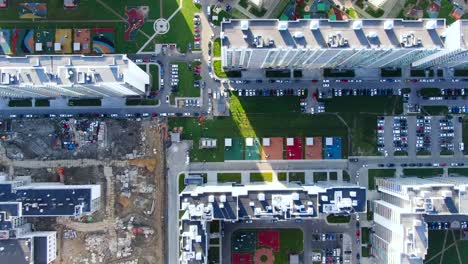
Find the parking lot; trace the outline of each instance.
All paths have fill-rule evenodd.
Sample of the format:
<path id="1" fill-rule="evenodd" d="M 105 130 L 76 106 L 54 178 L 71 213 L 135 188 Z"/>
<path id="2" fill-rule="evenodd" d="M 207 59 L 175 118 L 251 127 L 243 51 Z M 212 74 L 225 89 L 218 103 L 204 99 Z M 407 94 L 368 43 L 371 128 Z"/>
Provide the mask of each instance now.
<path id="1" fill-rule="evenodd" d="M 377 118 L 377 143 L 378 151 L 385 156 L 396 156 L 407 155 L 412 157 L 419 156 L 428 156 L 437 157 L 441 155 L 455 155 L 459 156 L 463 155 L 464 144 L 462 142 L 462 127 L 461 118 L 457 116 L 425 116 L 420 115 L 416 116 L 389 116 Z"/>

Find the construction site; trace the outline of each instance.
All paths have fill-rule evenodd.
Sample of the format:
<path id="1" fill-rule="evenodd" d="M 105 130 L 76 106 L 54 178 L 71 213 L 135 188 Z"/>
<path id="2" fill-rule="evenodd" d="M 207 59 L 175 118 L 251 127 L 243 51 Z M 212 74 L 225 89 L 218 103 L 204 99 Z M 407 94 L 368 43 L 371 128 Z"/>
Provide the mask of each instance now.
<path id="1" fill-rule="evenodd" d="M 57 120 L 44 119 L 40 120 L 14 120 L 2 126 L 1 157 L 1 169 L 14 177 L 26 175 L 30 176 L 34 182 L 55 182 L 67 184 L 100 184 L 102 197 L 100 210 L 80 218 L 66 217 L 53 218 L 35 225 L 37 230 L 56 230 L 58 234 L 57 241 L 58 256 L 54 263 L 165 263 L 165 223 L 164 213 L 166 209 L 165 193 L 166 193 L 164 144 L 163 137 L 165 126 L 156 119 L 137 120 Z"/>

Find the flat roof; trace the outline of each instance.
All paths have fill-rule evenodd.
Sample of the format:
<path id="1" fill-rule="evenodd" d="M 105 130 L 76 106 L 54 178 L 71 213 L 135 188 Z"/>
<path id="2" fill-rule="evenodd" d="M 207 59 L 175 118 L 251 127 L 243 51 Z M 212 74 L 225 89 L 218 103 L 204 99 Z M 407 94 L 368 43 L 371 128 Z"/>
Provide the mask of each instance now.
<path id="1" fill-rule="evenodd" d="M 89 56 L 81 55 L 29 55 L 21 57 L 0 56 L 0 86 L 13 87 L 22 87 L 26 85 L 40 86 L 55 85 L 68 87 L 75 86 L 79 90 L 79 86 L 85 86 L 90 87 L 105 84 L 113 85 L 120 84 L 121 89 L 127 89 L 137 93 L 139 89 L 144 92 L 144 85 L 149 83 L 149 77 L 145 76 L 139 68 L 123 54 L 106 54 Z"/>
<path id="2" fill-rule="evenodd" d="M 444 19 L 429 19 L 412 21 L 397 19 L 372 19 L 337 21 L 333 21 L 324 19 L 305 19 L 294 21 L 264 20 L 249 20 L 248 25 L 248 29 L 242 31 L 241 26 L 242 20 L 233 19 L 222 23 L 222 31 L 225 38 L 223 40 L 223 46 L 230 48 L 257 48 L 253 45 L 255 37 L 261 36 L 265 44 L 263 48 L 329 48 L 328 42 L 330 37 L 338 35 L 347 41 L 347 45 L 338 48 L 403 48 L 401 44 L 403 35 L 413 35 L 415 40 L 420 40 L 420 44 L 411 48 L 435 48 L 444 46 L 441 36 L 446 28 Z M 271 46 L 267 45 L 271 39 L 275 43 Z M 284 30 L 278 30 L 282 25 Z M 391 29 L 384 29 L 389 28 L 392 23 Z"/>

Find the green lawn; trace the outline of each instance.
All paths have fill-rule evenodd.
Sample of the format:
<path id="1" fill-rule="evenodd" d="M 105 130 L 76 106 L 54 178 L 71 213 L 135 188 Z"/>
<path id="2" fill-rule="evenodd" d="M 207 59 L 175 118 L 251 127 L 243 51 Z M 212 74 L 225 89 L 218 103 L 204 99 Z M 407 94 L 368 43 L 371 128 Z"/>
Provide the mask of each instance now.
<path id="1" fill-rule="evenodd" d="M 327 216 L 327 222 L 330 223 L 349 223 L 351 219 L 350 215 L 337 215 L 331 214 Z"/>
<path id="2" fill-rule="evenodd" d="M 208 263 L 212 264 L 216 264 L 220 263 L 219 247 L 216 247 L 210 246 L 208 250 Z"/>
<path id="3" fill-rule="evenodd" d="M 403 169 L 403 172 L 404 176 L 411 177 L 427 178 L 430 177 L 442 176 L 443 172 L 443 169 L 441 168 L 421 168 L 419 169 Z"/>
<path id="4" fill-rule="evenodd" d="M 210 224 L 210 231 L 211 233 L 215 233 L 219 232 L 219 225 L 220 227 L 219 221 L 215 220 L 216 221 L 212 221 Z"/>
<path id="5" fill-rule="evenodd" d="M 467 263 L 468 259 L 468 241 L 464 240 L 460 240 L 460 234 L 458 228 L 457 229 L 448 231 L 444 230 L 429 230 L 429 237 L 428 252 L 425 259 L 425 263 L 431 264 L 448 263 L 456 263 L 454 264 L 463 263 Z M 459 261 L 458 256 L 454 242 L 455 242 L 458 248 L 458 252 L 460 253 L 461 262 Z M 443 256 L 443 260 L 441 253 L 445 248 L 446 250 Z M 447 237 L 445 245 L 444 243 L 445 237 Z"/>
<path id="6" fill-rule="evenodd" d="M 200 137 L 210 137 L 218 139 L 218 142 L 224 142 L 224 138 L 229 137 L 271 137 L 280 136 L 284 137 L 293 136 L 341 136 L 343 144 L 342 149 L 343 156 L 347 158 L 348 152 L 347 131 L 343 123 L 334 115 L 329 114 L 313 115 L 306 115 L 296 112 L 298 98 L 286 97 L 279 99 L 271 97 L 254 97 L 254 99 L 232 95 L 230 98 L 230 107 L 231 115 L 227 117 L 219 117 L 211 119 L 207 119 L 201 122 L 198 118 L 171 118 L 169 121 L 170 128 L 179 127 L 184 127 L 183 139 L 194 139 L 193 149 L 191 152 L 191 160 L 196 161 L 224 161 L 224 149 L 222 143 L 218 148 L 210 150 L 202 150 L 198 149 L 198 145 Z M 277 103 L 274 105 L 262 105 L 257 102 L 272 103 Z"/>
<path id="7" fill-rule="evenodd" d="M 447 115 L 448 113 L 448 107 L 446 106 L 422 106 L 421 108 L 421 112 L 426 114 L 429 115 Z"/>
<path id="8" fill-rule="evenodd" d="M 232 182 L 241 183 L 241 173 L 218 173 L 217 176 L 218 183 L 219 182 L 223 183 L 228 182 Z"/>
<path id="9" fill-rule="evenodd" d="M 368 189 L 370 190 L 374 190 L 376 185 L 375 180 L 375 178 L 379 178 L 394 177 L 395 175 L 396 170 L 394 169 L 369 169 L 368 172 Z"/>
<path id="10" fill-rule="evenodd" d="M 359 16 L 356 11 L 355 9 L 351 8 L 349 8 L 347 12 L 347 14 L 348 14 L 350 18 L 354 19 L 358 19 L 359 17 Z"/>
<path id="11" fill-rule="evenodd" d="M 343 181 L 348 181 L 349 182 L 350 181 L 350 177 L 349 173 L 345 170 L 343 170 Z"/>
<path id="12" fill-rule="evenodd" d="M 35 102 L 35 107 L 49 107 L 50 105 L 50 103 L 48 99 L 36 99 Z"/>
<path id="13" fill-rule="evenodd" d="M 69 99 L 68 101 L 68 105 L 71 106 L 101 106 L 101 99 Z"/>
<path id="14" fill-rule="evenodd" d="M 379 18 L 384 14 L 384 10 L 380 9 L 380 8 L 376 10 L 373 9 L 369 7 L 368 8 L 364 10 L 370 15 L 375 18 Z"/>
<path id="15" fill-rule="evenodd" d="M 8 105 L 10 107 L 32 107 L 32 100 L 30 99 L 16 99 L 14 100 L 9 100 Z"/>
<path id="16" fill-rule="evenodd" d="M 327 112 L 332 112 L 340 115 L 350 129 L 351 147 L 351 153 L 354 155 L 377 155 L 375 123 L 378 115 L 388 115 L 401 114 L 403 110 L 402 98 L 398 96 L 376 96 L 371 99 L 367 96 L 355 96 L 353 97 L 335 97 L 332 99 L 320 100 L 325 102 Z"/>
<path id="17" fill-rule="evenodd" d="M 257 173 L 250 173 L 250 181 L 253 182 L 272 182 L 272 173 L 270 172 L 259 172 Z"/>
<path id="18" fill-rule="evenodd" d="M 362 246 L 361 249 L 362 258 L 363 257 L 370 257 L 370 249 L 367 247 Z"/>
<path id="19" fill-rule="evenodd" d="M 287 181 L 287 172 L 278 172 L 277 175 L 279 181 Z"/>
<path id="20" fill-rule="evenodd" d="M 202 11 L 191 0 L 179 0 L 184 1 L 182 9 L 174 16 L 170 22 L 171 28 L 167 34 L 157 36 L 156 39 L 158 43 L 176 43 L 181 52 L 185 53 L 188 49 L 189 42 L 193 46 L 194 31 L 193 17 L 194 13 Z M 168 14 L 163 17 L 168 17 L 172 14 Z M 173 0 L 170 2 L 173 4 Z M 163 2 L 166 4 L 166 1 Z"/>
<path id="21" fill-rule="evenodd" d="M 171 93 L 171 96 L 176 97 L 199 97 L 200 95 L 200 89 L 194 87 L 194 82 L 195 78 L 193 70 L 193 66 L 191 71 L 189 68 L 189 66 L 187 63 L 183 62 L 177 62 L 179 63 L 174 63 L 178 65 L 179 73 L 179 83 L 177 92 L 173 93 Z"/>
<path id="22" fill-rule="evenodd" d="M 126 105 L 130 106 L 143 105 L 157 105 L 159 102 L 160 101 L 156 99 L 136 98 L 127 98 L 126 101 Z"/>
<path id="23" fill-rule="evenodd" d="M 221 60 L 214 60 L 213 63 L 213 67 L 214 73 L 217 77 L 222 78 L 227 78 L 227 76 L 226 72 L 224 72 L 222 68 L 222 64 Z"/>
<path id="24" fill-rule="evenodd" d="M 454 6 L 453 3 L 450 2 L 446 0 L 442 0 L 441 2 L 441 6 L 438 18 L 445 18 L 446 20 L 447 25 L 453 24 L 452 23 L 456 20 L 450 15 Z"/>
<path id="25" fill-rule="evenodd" d="M 467 147 L 464 148 L 464 154 L 467 155 L 468 153 L 468 119 L 464 118 L 463 120 L 462 133 L 462 139 L 464 143 Z"/>
<path id="26" fill-rule="evenodd" d="M 216 38 L 213 42 L 213 56 L 216 57 L 220 57 L 221 55 L 221 40 L 220 38 Z"/>
<path id="27" fill-rule="evenodd" d="M 364 228 L 361 228 L 361 237 L 362 235 L 361 242 L 362 244 L 366 244 L 369 243 L 370 239 L 370 228 L 366 227 L 362 227 Z"/>
<path id="28" fill-rule="evenodd" d="M 184 190 L 185 186 L 184 184 L 185 174 L 180 174 L 178 178 L 179 192 L 180 193 Z"/>
<path id="29" fill-rule="evenodd" d="M 151 91 L 155 91 L 159 90 L 160 81 L 159 80 L 159 67 L 156 65 L 152 64 L 148 67 L 150 67 L 150 73 L 152 77 L 151 90 Z"/>
<path id="30" fill-rule="evenodd" d="M 305 182 L 305 173 L 303 172 L 290 172 L 289 175 L 289 182 L 301 182 L 303 185 Z"/>
<path id="31" fill-rule="evenodd" d="M 438 88 L 422 88 L 424 89 L 420 89 L 419 92 L 420 96 L 433 97 L 441 96 L 442 94 L 440 89 Z"/>
<path id="32" fill-rule="evenodd" d="M 468 176 L 468 168 L 448 168 L 448 171 L 449 175 L 456 174 L 453 176 Z"/>
<path id="33" fill-rule="evenodd" d="M 304 235 L 301 229 L 279 229 L 280 233 L 280 251 L 274 253 L 275 257 L 275 263 L 289 263 L 289 254 L 297 253 L 301 253 L 304 249 L 303 250 L 304 244 Z"/>
<path id="34" fill-rule="evenodd" d="M 322 181 L 326 181 L 327 179 L 327 172 L 314 172 L 313 174 L 314 178 L 314 182 Z"/>
<path id="35" fill-rule="evenodd" d="M 401 77 L 402 75 L 401 68 L 395 68 L 397 69 L 389 68 L 381 68 L 381 76 L 384 77 Z"/>

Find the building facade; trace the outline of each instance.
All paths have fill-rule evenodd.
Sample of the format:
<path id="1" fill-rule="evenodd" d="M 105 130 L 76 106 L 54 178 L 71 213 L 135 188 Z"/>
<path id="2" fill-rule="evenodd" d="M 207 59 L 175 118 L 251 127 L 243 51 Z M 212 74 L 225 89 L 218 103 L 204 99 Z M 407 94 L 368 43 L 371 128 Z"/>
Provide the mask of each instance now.
<path id="1" fill-rule="evenodd" d="M 180 233 L 180 263 L 186 264 L 207 263 L 207 227 L 211 221 L 226 221 L 230 222 L 258 220 L 275 221 L 293 221 L 299 219 L 317 219 L 320 215 L 337 214 L 347 214 L 357 212 L 366 212 L 366 192 L 365 188 L 341 182 L 333 181 L 329 182 L 321 182 L 316 185 L 299 185 L 295 184 L 281 185 L 211 185 L 188 185 L 180 195 L 180 208 L 184 213 L 181 218 Z"/>
<path id="2" fill-rule="evenodd" d="M 295 21 L 259 20 L 232 20 L 222 23 L 220 36 L 222 43 L 222 67 L 226 70 L 269 69 L 300 69 L 305 70 L 329 68 L 347 69 L 396 67 L 413 67 L 417 68 L 438 67 L 468 67 L 467 60 L 468 52 L 465 39 L 468 35 L 468 20 L 460 20 L 447 27 L 443 19 L 406 20 L 396 19 L 376 19 L 333 21 L 322 19 L 303 19 Z"/>
<path id="3" fill-rule="evenodd" d="M 0 56 L 0 97 L 15 98 L 52 98 L 65 96 L 78 98 L 83 97 L 116 97 L 144 95 L 149 81 L 149 75 L 123 54 L 109 54 L 92 56 L 78 55 L 29 55 L 21 57 Z"/>
<path id="4" fill-rule="evenodd" d="M 375 225 L 371 234 L 372 250 L 372 255 L 376 258 L 378 263 L 389 263 L 393 264 L 406 263 L 423 263 L 428 250 L 428 228 L 425 218 L 434 217 L 449 215 L 468 215 L 468 179 L 463 177 L 414 178 L 409 178 L 401 178 L 377 179 L 377 184 L 381 199 L 373 202 L 374 220 Z"/>

